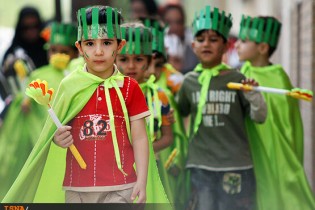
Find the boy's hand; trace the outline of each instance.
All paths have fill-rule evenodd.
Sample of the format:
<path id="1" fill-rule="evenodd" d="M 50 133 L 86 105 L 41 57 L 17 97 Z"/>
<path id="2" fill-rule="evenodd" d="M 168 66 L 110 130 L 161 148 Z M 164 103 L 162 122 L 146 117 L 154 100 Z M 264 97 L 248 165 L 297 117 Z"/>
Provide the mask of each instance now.
<path id="1" fill-rule="evenodd" d="M 244 85 L 253 86 L 259 86 L 259 83 L 254 80 L 255 79 L 249 78 L 247 78 L 243 80 L 240 82 Z M 241 87 L 240 89 L 245 92 L 249 92 L 251 90 L 246 89 L 248 88 Z"/>
<path id="2" fill-rule="evenodd" d="M 61 147 L 66 148 L 73 144 L 73 139 L 70 131 L 72 127 L 70 126 L 63 126 L 59 128 L 58 128 L 54 136 L 54 140 L 52 141 L 56 142 L 54 143 Z"/>
<path id="3" fill-rule="evenodd" d="M 176 122 L 174 115 L 174 109 L 171 108 L 167 115 L 167 120 L 168 120 L 170 124 L 172 124 Z"/>
<path id="4" fill-rule="evenodd" d="M 259 83 L 254 80 L 255 79 L 249 78 L 247 78 L 243 80 L 240 82 L 244 85 L 259 86 Z"/>
<path id="5" fill-rule="evenodd" d="M 146 201 L 146 184 L 142 184 L 138 182 L 137 181 L 134 187 L 133 186 L 133 191 L 131 195 L 131 200 L 133 200 L 134 201 L 138 196 L 137 203 L 145 203 Z"/>

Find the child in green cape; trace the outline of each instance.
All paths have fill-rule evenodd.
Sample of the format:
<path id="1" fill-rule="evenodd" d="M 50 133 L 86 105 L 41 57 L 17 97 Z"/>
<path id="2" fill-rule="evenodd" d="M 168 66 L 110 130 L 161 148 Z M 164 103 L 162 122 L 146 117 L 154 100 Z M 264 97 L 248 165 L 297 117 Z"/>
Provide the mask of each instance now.
<path id="1" fill-rule="evenodd" d="M 191 172 L 192 195 L 190 205 L 198 210 L 203 209 L 229 210 L 234 209 L 253 209 L 255 198 L 255 180 L 252 161 L 245 126 L 245 116 L 250 116 L 255 122 L 263 123 L 266 117 L 266 107 L 262 95 L 255 91 L 246 92 L 231 90 L 227 87 L 227 82 L 242 82 L 246 84 L 259 85 L 254 80 L 246 78 L 237 71 L 222 63 L 222 58 L 228 47 L 227 40 L 232 23 L 231 15 L 226 15 L 225 11 L 219 12 L 218 8 L 207 6 L 195 14 L 193 25 L 194 40 L 192 46 L 200 62 L 192 72 L 187 73 L 177 96 L 177 101 L 179 105 L 179 110 L 183 117 L 191 116 L 188 156 L 186 166 Z"/>
<path id="2" fill-rule="evenodd" d="M 133 78 L 139 83 L 142 90 L 145 95 L 151 114 L 150 118 L 148 120 L 148 131 L 152 141 L 155 154 L 159 169 L 161 164 L 164 164 L 161 159 L 161 154 L 168 149 L 173 142 L 173 136 L 170 122 L 168 120 L 167 116 L 170 110 L 170 105 L 165 92 L 154 83 L 155 77 L 153 76 L 146 80 L 146 73 L 148 70 L 152 57 L 152 35 L 149 28 L 145 27 L 141 22 L 133 22 L 131 23 L 127 23 L 122 26 L 122 35 L 127 41 L 126 45 L 119 56 L 117 56 L 116 63 L 118 67 L 124 74 Z M 168 191 L 169 186 L 168 183 L 163 182 L 163 174 L 160 173 L 163 185 L 169 198 L 171 203 L 173 203 Z"/>
<path id="3" fill-rule="evenodd" d="M 259 210 L 298 209 L 315 209 L 315 201 L 304 171 L 303 164 L 303 127 L 298 100 L 287 96 L 267 93 L 263 93 L 267 106 L 268 116 L 264 124 L 257 124 L 250 121 L 247 122 L 247 128 L 250 135 L 250 143 L 253 156 L 254 166 L 257 182 L 257 207 Z M 240 61 L 245 61 L 240 71 L 247 77 L 254 78 L 262 86 L 291 90 L 293 86 L 288 76 L 281 65 L 271 63 L 270 59 L 277 47 L 281 29 L 281 23 L 274 17 L 247 17 L 243 15 L 240 25 L 239 38 L 236 44 L 236 47 Z"/>
<path id="4" fill-rule="evenodd" d="M 160 164 L 158 165 L 161 178 L 169 198 L 174 204 L 176 209 L 183 209 L 188 198 L 190 188 L 189 179 L 189 171 L 185 168 L 185 164 L 187 155 L 188 140 L 183 121 L 178 111 L 178 106 L 174 98 L 176 95 L 182 83 L 184 77 L 181 73 L 172 67 L 167 61 L 164 42 L 164 28 L 163 23 L 156 18 L 150 17 L 146 18 L 141 18 L 142 23 L 151 29 L 153 34 L 152 51 L 152 60 L 146 75 L 147 79 L 153 74 L 156 78 L 155 84 L 165 92 L 170 103 L 174 119 L 174 123 L 172 123 L 172 129 L 174 141 L 171 146 L 160 152 Z"/>
<path id="5" fill-rule="evenodd" d="M 98 203 L 119 202 L 125 203 L 136 202 L 145 202 L 168 203 L 165 193 L 154 200 L 147 199 L 146 194 L 148 163 L 151 168 L 153 159 L 148 157 L 152 152 L 152 145 L 148 142 L 145 124 L 145 117 L 150 115 L 144 96 L 137 82 L 132 79 L 121 74 L 114 63 L 116 56 L 125 44 L 125 40 L 121 39 L 120 25 L 123 18 L 117 9 L 106 6 L 93 6 L 86 8 L 81 8 L 78 12 L 78 39 L 76 46 L 86 62 L 83 68 L 74 71 L 62 81 L 56 94 L 56 98 L 52 106 L 58 118 L 64 126 L 58 129 L 52 120 L 48 118 L 38 141 L 18 177 L 2 202 L 85 202 Z M 87 164 L 86 169 L 80 167 L 70 152 L 62 148 L 69 146 L 73 143 Z M 163 192 L 163 188 L 159 182 L 158 172 L 155 166 L 151 177 L 158 192 Z M 55 143 L 50 143 L 53 138 Z"/>
<path id="6" fill-rule="evenodd" d="M 42 80 L 46 80 L 51 88 L 57 89 L 61 80 L 66 76 L 65 70 L 67 66 L 68 61 L 78 56 L 78 52 L 75 46 L 75 44 L 77 33 L 77 28 L 75 25 L 71 24 L 60 23 L 54 22 L 45 30 L 47 35 L 47 43 L 48 47 L 47 52 L 49 60 L 49 64 L 41 67 L 32 71 L 28 77 L 25 74 L 22 78 L 22 73 L 27 67 L 23 65 L 17 67 L 19 70 L 20 80 L 24 90 L 18 94 L 11 105 L 7 114 L 6 119 L 0 132 L 1 145 L 0 162 L 1 166 L 0 181 L 0 199 L 3 198 L 13 183 L 38 139 L 48 114 L 46 107 L 25 96 L 24 92 L 27 84 L 33 80 L 39 79 Z M 63 63 L 63 67 L 59 65 Z"/>

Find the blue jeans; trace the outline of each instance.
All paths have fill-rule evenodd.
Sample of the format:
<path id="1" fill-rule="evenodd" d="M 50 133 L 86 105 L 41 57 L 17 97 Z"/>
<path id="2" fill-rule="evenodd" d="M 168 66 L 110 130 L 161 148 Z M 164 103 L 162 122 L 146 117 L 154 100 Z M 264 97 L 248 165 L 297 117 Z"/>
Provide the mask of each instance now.
<path id="1" fill-rule="evenodd" d="M 217 172 L 194 168 L 191 171 L 192 194 L 190 202 L 190 205 L 193 210 L 250 210 L 254 209 L 255 205 L 255 200 L 256 184 L 253 169 L 246 170 L 230 171 L 224 171 Z"/>

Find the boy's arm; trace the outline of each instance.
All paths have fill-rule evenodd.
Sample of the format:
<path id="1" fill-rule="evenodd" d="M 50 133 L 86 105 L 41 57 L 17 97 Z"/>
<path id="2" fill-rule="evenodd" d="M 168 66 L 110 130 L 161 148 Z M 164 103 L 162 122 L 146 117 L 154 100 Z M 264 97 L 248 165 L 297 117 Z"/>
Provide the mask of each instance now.
<path id="1" fill-rule="evenodd" d="M 259 92 L 254 91 L 250 91 L 248 92 L 244 92 L 244 95 L 246 99 L 250 102 L 250 116 L 252 120 L 258 123 L 263 123 L 265 120 L 267 116 L 267 107 L 264 99 L 261 93 Z"/>
<path id="2" fill-rule="evenodd" d="M 252 91 L 244 91 L 244 95 L 247 100 L 249 101 L 250 105 L 250 116 L 252 120 L 258 123 L 262 123 L 266 120 L 267 114 L 267 107 L 264 99 L 261 93 L 260 92 Z M 255 80 L 250 78 L 247 78 L 241 82 L 244 84 L 247 84 L 255 86 L 257 86 L 259 85 Z"/>
<path id="3" fill-rule="evenodd" d="M 134 153 L 135 163 L 136 163 L 137 179 L 136 186 L 135 184 L 131 197 L 132 201 L 133 200 L 138 196 L 137 204 L 138 203 L 144 203 L 146 200 L 146 187 L 148 170 L 149 154 L 149 147 L 147 134 L 146 129 L 146 123 L 144 118 L 140 119 L 138 119 L 130 122 L 131 128 L 131 134 Z"/>
<path id="4" fill-rule="evenodd" d="M 172 144 L 173 144 L 174 139 L 173 138 L 173 134 L 171 125 L 162 125 L 161 128 L 161 138 L 160 138 L 153 142 L 153 146 L 154 152 L 158 152 L 168 147 Z"/>

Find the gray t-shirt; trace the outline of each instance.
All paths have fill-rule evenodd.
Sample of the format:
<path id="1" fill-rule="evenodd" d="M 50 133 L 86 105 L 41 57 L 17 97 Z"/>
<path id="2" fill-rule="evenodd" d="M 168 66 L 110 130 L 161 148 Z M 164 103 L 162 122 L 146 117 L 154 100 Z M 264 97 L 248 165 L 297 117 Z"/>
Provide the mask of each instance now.
<path id="1" fill-rule="evenodd" d="M 248 169 L 252 167 L 252 163 L 248 140 L 245 128 L 245 116 L 250 113 L 250 103 L 245 97 L 242 91 L 229 89 L 226 85 L 229 82 L 239 82 L 246 77 L 235 70 L 220 71 L 220 76 L 212 77 L 207 99 L 203 111 L 202 121 L 199 126 L 198 132 L 194 135 L 190 137 L 190 143 L 188 153 L 187 167 L 194 167 L 214 171 L 224 171 Z M 197 109 L 201 87 L 198 81 L 199 72 L 189 72 L 185 77 L 184 81 L 178 94 L 177 99 L 179 106 L 179 112 L 184 116 L 191 115 L 190 129 L 192 132 Z"/>

